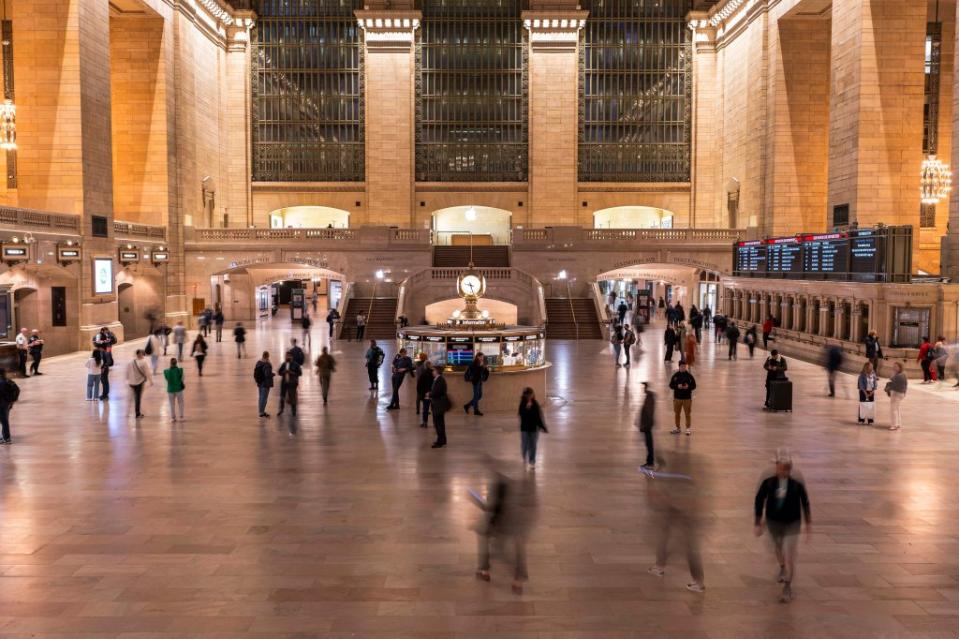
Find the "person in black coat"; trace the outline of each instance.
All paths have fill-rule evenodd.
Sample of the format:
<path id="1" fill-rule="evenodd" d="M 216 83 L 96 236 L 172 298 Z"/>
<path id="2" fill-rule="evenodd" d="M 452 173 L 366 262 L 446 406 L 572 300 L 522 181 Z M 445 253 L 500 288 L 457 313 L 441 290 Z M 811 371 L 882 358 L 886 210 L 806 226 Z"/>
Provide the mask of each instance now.
<path id="1" fill-rule="evenodd" d="M 285 403 L 290 405 L 292 415 L 296 417 L 297 411 L 297 395 L 299 379 L 302 374 L 302 367 L 296 361 L 292 352 L 287 352 L 284 363 L 279 367 L 278 372 L 281 379 L 280 392 L 280 399 L 278 415 L 282 415 L 284 411 Z"/>
<path id="2" fill-rule="evenodd" d="M 667 326 L 664 335 L 664 340 L 665 352 L 664 361 L 672 363 L 673 352 L 677 337 L 675 330 L 671 326 Z"/>
<path id="3" fill-rule="evenodd" d="M 740 336 L 739 328 L 735 322 L 729 322 L 729 323 L 726 329 L 726 335 L 728 342 L 728 360 L 738 360 L 738 343 Z"/>
<path id="4" fill-rule="evenodd" d="M 484 353 L 477 353 L 472 362 L 467 368 L 464 376 L 466 381 L 472 384 L 473 398 L 463 406 L 465 412 L 468 414 L 471 406 L 473 407 L 474 415 L 481 416 L 483 415 L 479 408 L 479 402 L 482 396 L 483 383 L 488 380 L 489 374 L 489 367 L 487 366 Z"/>
<path id="5" fill-rule="evenodd" d="M 795 575 L 795 563 L 797 552 L 797 538 L 804 519 L 807 538 L 811 533 L 811 513 L 809 500 L 804 483 L 791 475 L 792 463 L 787 454 L 780 453 L 777 457 L 775 474 L 767 477 L 761 482 L 754 501 L 755 520 L 754 521 L 756 537 L 763 535 L 763 518 L 764 512 L 766 526 L 773 540 L 777 559 L 780 566 L 778 582 L 783 583 L 783 591 L 780 599 L 781 603 L 787 603 L 792 599 L 791 583 Z"/>
<path id="6" fill-rule="evenodd" d="M 274 385 L 274 380 L 275 374 L 273 370 L 269 352 L 264 350 L 261 358 L 256 364 L 254 368 L 254 379 L 258 388 L 258 413 L 259 417 L 269 417 L 270 415 L 265 412 L 270 391 Z"/>
<path id="7" fill-rule="evenodd" d="M 521 451 L 524 462 L 530 470 L 535 468 L 536 455 L 539 432 L 548 432 L 540 405 L 536 399 L 534 390 L 527 386 L 522 394 L 518 410 L 520 420 L 521 442 Z"/>
<path id="8" fill-rule="evenodd" d="M 417 410 L 421 415 L 421 422 L 420 426 L 425 429 L 428 425 L 428 419 L 430 411 L 430 393 L 434 380 L 432 363 L 424 355 L 424 359 L 416 366 L 416 380 Z"/>
<path id="9" fill-rule="evenodd" d="M 438 364 L 432 368 L 434 380 L 430 391 L 429 396 L 436 434 L 436 441 L 432 444 L 431 448 L 440 448 L 445 447 L 447 443 L 445 425 L 445 415 L 451 407 L 451 401 L 448 395 L 446 379 L 443 376 L 443 366 Z"/>
<path id="10" fill-rule="evenodd" d="M 11 409 L 19 397 L 19 388 L 15 382 L 9 378 L 7 372 L 4 368 L 0 368 L 0 444 L 4 445 L 8 445 L 12 443 L 9 418 Z"/>
<path id="11" fill-rule="evenodd" d="M 647 453 L 646 460 L 643 467 L 650 469 L 654 467 L 655 460 L 654 455 L 653 429 L 655 421 L 655 409 L 656 395 L 649 387 L 648 381 L 642 383 L 645 394 L 644 401 L 638 417 L 638 427 L 644 436 Z"/>
<path id="12" fill-rule="evenodd" d="M 771 387 L 773 381 L 784 378 L 787 370 L 787 364 L 785 359 L 779 353 L 777 349 L 773 349 L 764 364 L 764 368 L 767 373 L 765 385 L 766 390 L 765 407 L 769 408 L 771 404 Z"/>
<path id="13" fill-rule="evenodd" d="M 401 348 L 394 358 L 391 368 L 391 374 L 392 394 L 391 401 L 386 410 L 395 410 L 400 408 L 399 401 L 399 392 L 406 375 L 413 376 L 413 364 L 412 359 L 408 356 L 405 348 Z"/>

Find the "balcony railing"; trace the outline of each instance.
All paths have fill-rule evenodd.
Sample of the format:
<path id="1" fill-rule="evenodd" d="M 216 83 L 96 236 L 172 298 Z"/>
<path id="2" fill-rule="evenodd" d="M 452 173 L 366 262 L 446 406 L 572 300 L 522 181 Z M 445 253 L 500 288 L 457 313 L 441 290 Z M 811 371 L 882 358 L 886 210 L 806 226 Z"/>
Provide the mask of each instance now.
<path id="1" fill-rule="evenodd" d="M 114 221 L 114 233 L 116 237 L 158 240 L 166 240 L 166 227 L 118 221 Z"/>
<path id="2" fill-rule="evenodd" d="M 346 248 L 353 245 L 387 244 L 391 245 L 428 247 L 430 243 L 430 231 L 426 229 L 403 229 L 391 227 L 366 226 L 353 229 L 319 228 L 254 228 L 192 229 L 192 237 L 188 234 L 187 239 L 199 242 L 283 241 L 288 240 L 307 240 L 340 243 Z"/>
<path id="3" fill-rule="evenodd" d="M 36 210 L 12 207 L 0 207 L 0 223 L 19 227 L 56 232 L 65 232 L 73 234 L 80 234 L 81 216 L 77 215 L 50 213 Z"/>
<path id="4" fill-rule="evenodd" d="M 599 249 L 604 245 L 614 248 L 621 248 L 625 245 L 646 241 L 657 242 L 702 243 L 724 245 L 744 238 L 746 231 L 742 229 L 698 229 L 694 228 L 664 229 L 593 229 L 576 226 L 557 226 L 531 229 L 514 229 L 512 237 L 515 247 L 534 249 L 540 248 L 549 249 L 560 247 L 570 248 L 577 245 L 581 248 Z"/>

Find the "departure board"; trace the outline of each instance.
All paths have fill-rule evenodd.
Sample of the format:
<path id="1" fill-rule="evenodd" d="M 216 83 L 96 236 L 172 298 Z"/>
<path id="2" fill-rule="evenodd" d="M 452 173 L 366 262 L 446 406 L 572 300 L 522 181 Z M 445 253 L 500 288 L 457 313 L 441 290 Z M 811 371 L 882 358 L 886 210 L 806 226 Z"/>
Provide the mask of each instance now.
<path id="1" fill-rule="evenodd" d="M 771 238 L 766 240 L 766 262 L 768 274 L 783 273 L 802 273 L 803 267 L 803 259 L 802 255 L 803 245 L 800 238 L 795 237 Z"/>
<path id="2" fill-rule="evenodd" d="M 762 240 L 755 240 L 753 241 L 745 241 L 737 243 L 736 259 L 736 270 L 740 272 L 749 273 L 765 273 L 766 269 L 766 246 Z"/>
<path id="3" fill-rule="evenodd" d="M 827 279 L 832 275 L 837 276 L 847 271 L 849 251 L 848 240 L 844 233 L 830 233 L 832 234 L 808 235 L 803 237 L 803 272 L 808 274 L 814 278 L 818 275 L 822 275 Z"/>
<path id="4" fill-rule="evenodd" d="M 880 243 L 881 239 L 872 229 L 852 231 L 849 233 L 850 273 L 856 274 L 855 279 L 860 280 L 865 279 L 876 280 L 875 276 L 880 270 Z"/>

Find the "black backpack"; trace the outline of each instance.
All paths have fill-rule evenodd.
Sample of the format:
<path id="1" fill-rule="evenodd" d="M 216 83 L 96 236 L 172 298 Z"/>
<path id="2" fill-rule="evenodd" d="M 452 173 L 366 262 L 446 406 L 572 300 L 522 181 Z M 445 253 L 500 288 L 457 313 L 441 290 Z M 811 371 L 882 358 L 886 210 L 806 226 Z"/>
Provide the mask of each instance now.
<path id="1" fill-rule="evenodd" d="M 144 351 L 145 355 L 152 355 L 153 353 L 153 343 L 151 338 L 148 338 L 146 344 Z"/>

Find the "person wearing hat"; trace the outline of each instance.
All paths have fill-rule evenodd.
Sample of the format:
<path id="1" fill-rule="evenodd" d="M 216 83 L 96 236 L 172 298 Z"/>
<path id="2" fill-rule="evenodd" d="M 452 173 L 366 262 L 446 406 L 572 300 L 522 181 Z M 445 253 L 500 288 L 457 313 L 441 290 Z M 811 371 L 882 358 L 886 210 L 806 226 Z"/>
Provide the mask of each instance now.
<path id="1" fill-rule="evenodd" d="M 792 476 L 792 461 L 788 452 L 779 450 L 775 462 L 775 473 L 767 477 L 761 483 L 754 500 L 755 520 L 755 535 L 759 538 L 763 533 L 763 519 L 765 514 L 765 526 L 773 541 L 776 556 L 780 566 L 778 582 L 784 584 L 780 602 L 787 603 L 792 599 L 791 583 L 795 575 L 795 565 L 798 547 L 798 536 L 804 519 L 807 538 L 811 533 L 811 517 L 809 500 L 804 483 L 799 479 Z"/>

